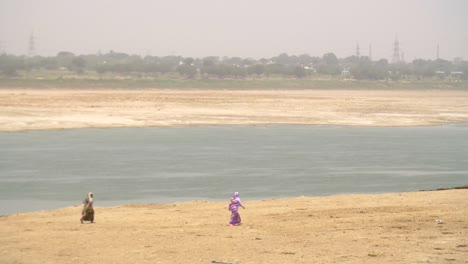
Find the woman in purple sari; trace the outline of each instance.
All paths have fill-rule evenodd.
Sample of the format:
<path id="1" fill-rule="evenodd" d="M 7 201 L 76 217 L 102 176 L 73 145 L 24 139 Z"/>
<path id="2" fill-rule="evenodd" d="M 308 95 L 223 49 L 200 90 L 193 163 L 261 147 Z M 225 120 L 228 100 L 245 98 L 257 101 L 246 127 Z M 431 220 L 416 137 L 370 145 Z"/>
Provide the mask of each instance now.
<path id="1" fill-rule="evenodd" d="M 238 211 L 239 207 L 245 208 L 242 204 L 242 203 L 239 197 L 239 193 L 237 192 L 235 192 L 232 198 L 228 208 L 231 213 L 231 215 L 229 225 L 234 226 L 240 225 L 241 223 L 241 219 L 240 215 Z"/>

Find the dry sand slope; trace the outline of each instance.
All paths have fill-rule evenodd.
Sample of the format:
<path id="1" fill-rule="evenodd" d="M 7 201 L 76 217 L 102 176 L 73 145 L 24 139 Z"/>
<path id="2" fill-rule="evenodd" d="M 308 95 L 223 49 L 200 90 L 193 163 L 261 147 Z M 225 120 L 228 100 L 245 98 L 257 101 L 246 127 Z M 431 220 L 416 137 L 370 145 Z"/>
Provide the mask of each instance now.
<path id="1" fill-rule="evenodd" d="M 243 225 L 236 227 L 227 226 L 229 215 L 226 202 L 213 202 L 199 201 L 162 205 L 131 205 L 105 208 L 96 207 L 96 224 L 79 224 L 81 206 L 77 206 L 46 212 L 24 213 L 0 217 L 0 263 L 213 263 L 217 262 L 230 263 L 468 263 L 468 190 L 447 190 L 440 191 L 367 195 L 343 195 L 324 197 L 304 197 L 255 201 L 243 200 L 247 209 L 241 211 Z"/>
<path id="2" fill-rule="evenodd" d="M 254 124 L 317 124 L 391 126 L 428 125 L 468 121 L 468 91 L 424 90 L 371 91 L 367 90 L 272 90 L 260 91 L 186 90 L 49 90 L 1 89 L 0 94 L 0 131 L 97 127 L 133 127 L 183 125 Z"/>

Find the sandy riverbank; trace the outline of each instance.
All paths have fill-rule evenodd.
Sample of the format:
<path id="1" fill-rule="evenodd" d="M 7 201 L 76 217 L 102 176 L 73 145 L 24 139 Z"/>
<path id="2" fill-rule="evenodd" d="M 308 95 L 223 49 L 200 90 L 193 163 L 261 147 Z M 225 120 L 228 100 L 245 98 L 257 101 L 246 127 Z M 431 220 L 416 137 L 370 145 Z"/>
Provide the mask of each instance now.
<path id="1" fill-rule="evenodd" d="M 183 203 L 159 205 L 132 205 L 96 208 L 96 224 L 79 224 L 80 206 L 49 211 L 18 214 L 0 217 L 0 263 L 211 263 L 215 261 L 227 263 L 468 263 L 468 190 L 447 190 L 440 191 L 367 195 L 341 195 L 325 197 L 304 197 L 255 201 L 250 201 L 244 198 L 245 210 L 240 209 L 244 224 L 236 228 L 227 226 L 229 214 L 226 208 L 227 202 L 194 201 Z"/>
<path id="2" fill-rule="evenodd" d="M 376 126 L 401 126 L 430 125 L 468 121 L 468 91 L 458 90 L 394 90 L 390 91 L 378 90 L 251 90 L 244 91 L 212 90 L 96 90 L 8 89 L 2 88 L 0 92 L 0 131 L 10 131 L 101 127 L 132 127 L 235 124 L 241 125 L 262 124 L 294 124 Z"/>

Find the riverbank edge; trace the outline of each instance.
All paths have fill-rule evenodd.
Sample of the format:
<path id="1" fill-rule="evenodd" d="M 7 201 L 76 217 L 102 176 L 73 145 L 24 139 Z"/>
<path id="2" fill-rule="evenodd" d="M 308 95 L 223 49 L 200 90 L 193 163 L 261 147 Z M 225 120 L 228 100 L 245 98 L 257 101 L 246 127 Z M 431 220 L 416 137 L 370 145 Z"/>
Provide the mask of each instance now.
<path id="1" fill-rule="evenodd" d="M 337 79 L 312 79 L 308 78 L 300 79 L 219 79 L 134 79 L 76 78 L 63 79 L 31 78 L 0 78 L 0 89 L 14 88 L 17 89 L 85 89 L 89 90 L 100 89 L 112 90 L 129 89 L 171 89 L 194 90 L 198 89 L 217 90 L 229 89 L 236 90 L 259 90 L 296 89 L 301 90 L 314 89 L 326 89 L 377 90 L 390 90 L 407 89 L 411 90 L 440 89 L 444 90 L 449 89 L 460 90 L 464 90 L 468 89 L 468 81 L 439 81 L 415 80 L 393 81 L 385 80 L 381 81 L 363 80 Z"/>
<path id="2" fill-rule="evenodd" d="M 292 197 L 270 198 L 266 198 L 250 200 L 250 202 L 260 202 L 276 200 L 285 200 L 303 198 L 319 198 L 328 197 L 330 198 L 340 196 L 345 196 L 362 195 L 366 196 L 397 194 L 407 193 L 430 192 L 446 191 L 455 190 L 468 190 L 468 185 L 463 185 L 461 186 L 452 187 L 413 191 L 397 192 L 373 193 L 352 193 L 336 194 L 316 196 L 296 196 Z M 105 209 L 109 209 L 122 207 L 135 206 L 141 207 L 142 206 L 152 206 L 156 205 L 163 206 L 169 206 L 178 204 L 191 203 L 201 202 L 206 203 L 220 203 L 223 201 L 217 200 L 212 200 L 197 199 L 193 200 L 180 201 L 171 203 L 125 203 L 116 205 L 108 206 L 97 206 L 97 208 Z M 41 210 L 22 212 L 18 212 L 10 214 L 0 214 L 0 218 L 18 215 L 25 215 L 48 212 L 54 212 L 54 211 L 80 207 L 81 205 L 74 204 L 69 206 L 56 208 L 56 209 L 45 210 Z"/>

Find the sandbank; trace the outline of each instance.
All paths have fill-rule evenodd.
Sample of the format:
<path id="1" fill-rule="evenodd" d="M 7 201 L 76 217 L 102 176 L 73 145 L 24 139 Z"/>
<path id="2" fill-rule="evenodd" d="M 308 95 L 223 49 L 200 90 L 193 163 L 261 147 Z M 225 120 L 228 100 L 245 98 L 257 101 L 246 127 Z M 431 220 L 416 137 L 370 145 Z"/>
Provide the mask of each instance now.
<path id="1" fill-rule="evenodd" d="M 155 89 L 100 90 L 82 89 L 16 89 L 1 88 L 0 93 L 0 131 L 44 130 L 52 129 L 135 127 L 210 125 L 247 125 L 280 124 L 334 125 L 365 126 L 418 126 L 468 122 L 468 90 L 327 90 L 321 89 L 303 90 L 211 90 Z"/>
<path id="2" fill-rule="evenodd" d="M 226 202 L 193 201 L 173 204 L 145 204 L 108 207 L 96 207 L 96 222 L 92 224 L 79 222 L 81 207 L 77 205 L 57 210 L 15 214 L 0 217 L 0 243 L 1 263 L 308 263 L 467 263 L 468 248 L 468 189 L 421 192 L 378 194 L 353 194 L 322 197 L 304 197 L 251 201 L 243 197 L 246 209 L 240 211 L 243 221 L 242 226 L 228 227 L 229 214 Z"/>

